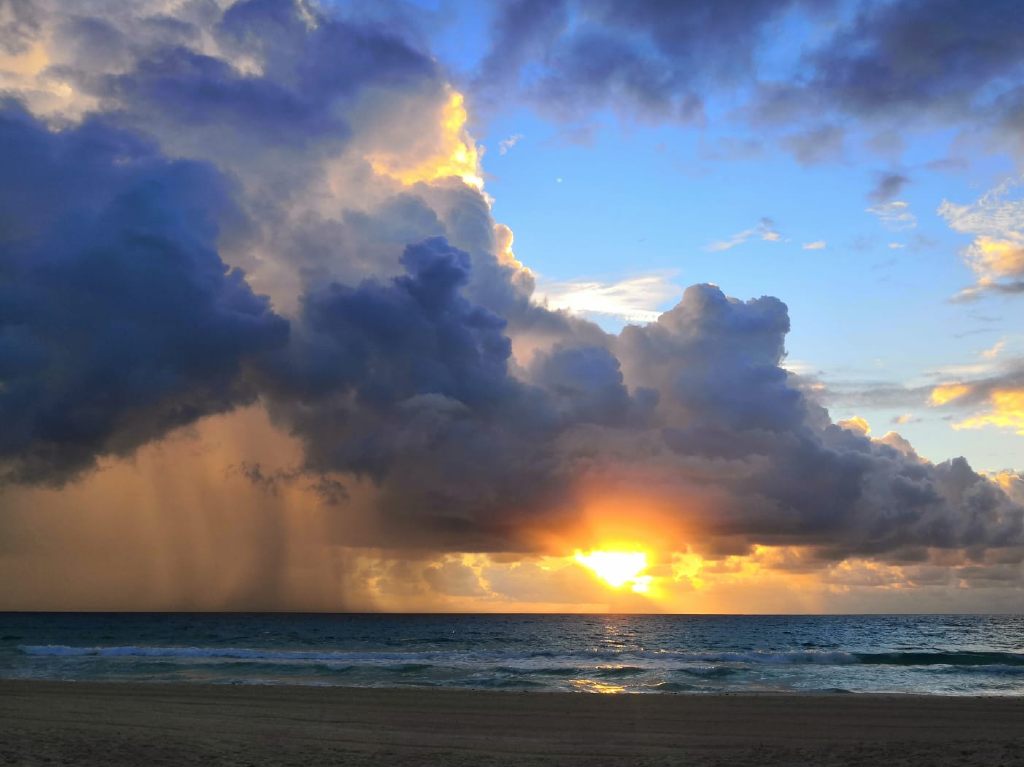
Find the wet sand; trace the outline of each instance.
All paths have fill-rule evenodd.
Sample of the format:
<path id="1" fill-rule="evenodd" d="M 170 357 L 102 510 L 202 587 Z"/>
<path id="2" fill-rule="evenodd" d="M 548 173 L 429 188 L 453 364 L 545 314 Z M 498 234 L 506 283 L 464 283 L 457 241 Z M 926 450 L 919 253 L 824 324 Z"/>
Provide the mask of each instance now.
<path id="1" fill-rule="evenodd" d="M 1 681 L 0 686 L 0 765 L 35 765 L 563 765 L 1024 765 L 1024 699 L 856 695 L 602 695 L 441 690 L 125 684 Z"/>

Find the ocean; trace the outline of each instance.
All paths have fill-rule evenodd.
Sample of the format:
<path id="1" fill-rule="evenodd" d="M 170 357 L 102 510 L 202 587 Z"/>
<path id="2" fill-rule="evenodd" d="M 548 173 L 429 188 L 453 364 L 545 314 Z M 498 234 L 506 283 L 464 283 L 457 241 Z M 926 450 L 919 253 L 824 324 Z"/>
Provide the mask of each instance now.
<path id="1" fill-rule="evenodd" d="M 264 614 L 198 614 L 0 613 L 0 677 L 14 679 L 406 687 L 438 687 L 609 693 L 829 692 L 918 693 L 949 695 L 1024 695 L 1024 616 L 927 615 L 923 616 L 467 615 Z"/>

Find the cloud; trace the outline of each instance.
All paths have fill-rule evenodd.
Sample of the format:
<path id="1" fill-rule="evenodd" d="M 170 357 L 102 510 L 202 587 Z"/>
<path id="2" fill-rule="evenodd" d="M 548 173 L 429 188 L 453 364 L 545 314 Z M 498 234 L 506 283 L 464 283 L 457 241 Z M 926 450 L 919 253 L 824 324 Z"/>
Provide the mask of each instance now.
<path id="1" fill-rule="evenodd" d="M 544 55 L 547 48 L 553 44 L 563 32 L 568 22 L 568 6 L 564 0 L 511 0 L 501 5 L 493 21 L 489 51 L 481 62 L 474 89 L 484 97 L 493 99 L 504 96 L 503 91 L 518 79 L 519 70 L 533 60 Z"/>
<path id="2" fill-rule="evenodd" d="M 816 165 L 828 161 L 834 160 L 842 156 L 845 136 L 843 129 L 835 125 L 823 125 L 792 133 L 783 138 L 782 143 L 802 165 Z"/>
<path id="3" fill-rule="evenodd" d="M 824 250 L 827 246 L 827 242 L 823 240 L 818 240 L 802 244 L 802 250 Z"/>
<path id="4" fill-rule="evenodd" d="M 680 289 L 667 280 L 666 275 L 657 274 L 627 278 L 621 281 L 608 283 L 592 281 L 542 282 L 538 287 L 537 299 L 556 310 L 564 310 L 586 316 L 611 317 L 631 322 L 654 322 L 660 314 L 655 308 L 677 295 Z"/>
<path id="5" fill-rule="evenodd" d="M 898 200 L 892 200 L 887 202 L 875 204 L 864 210 L 876 216 L 887 228 L 897 231 L 915 228 L 917 224 L 917 220 L 906 201 Z"/>
<path id="6" fill-rule="evenodd" d="M 547 413 L 533 389 L 508 374 L 511 346 L 503 318 L 463 297 L 470 273 L 470 257 L 438 237 L 407 248 L 402 260 L 408 274 L 385 282 L 370 279 L 353 288 L 333 283 L 305 296 L 297 344 L 274 360 L 267 372 L 275 417 L 286 421 L 305 446 L 307 466 L 316 471 L 349 473 L 372 479 L 381 489 L 380 511 L 406 515 L 409 508 L 418 510 L 404 531 L 395 518 L 390 541 L 416 539 L 435 546 L 508 546 L 501 536 L 514 526 L 513 509 L 529 510 L 544 502 L 551 465 L 543 445 L 551 435 L 553 413 Z"/>
<path id="7" fill-rule="evenodd" d="M 540 556 L 598 543 L 608 530 L 650 536 L 651 544 L 724 562 L 760 549 L 799 549 L 789 561 L 821 569 L 849 559 L 898 564 L 912 547 L 963 561 L 1010 555 L 1024 545 L 1021 508 L 1000 483 L 977 473 L 962 459 L 929 464 L 896 434 L 872 440 L 863 431 L 834 424 L 813 393 L 784 368 L 789 311 L 777 297 L 737 300 L 710 284 L 690 286 L 672 308 L 654 317 L 670 289 L 664 276 L 545 287 L 546 307 L 483 190 L 479 150 L 466 129 L 466 102 L 417 42 L 380 26 L 283 1 L 249 0 L 228 7 L 188 3 L 159 15 L 148 5 L 68 9 L 52 2 L 20 49 L 67 34 L 82 44 L 46 47 L 53 69 L 96 113 L 54 115 L 23 92 L 28 108 L 8 104 L 0 122 L 5 173 L 0 189 L 0 414 L 0 454 L 7 480 L 25 485 L 70 482 L 106 456 L 144 456 L 150 473 L 136 477 L 127 463 L 115 463 L 118 482 L 160 488 L 151 510 L 158 518 L 210 491 L 221 506 L 257 507 L 252 519 L 232 515 L 255 554 L 223 546 L 246 563 L 244 588 L 226 579 L 218 600 L 266 604 L 283 594 L 300 605 L 307 571 L 330 600 L 339 574 L 366 583 L 388 583 L 395 604 L 412 604 L 439 584 L 471 596 L 481 574 L 457 555 Z M 785 9 L 777 3 L 671 5 L 601 1 L 561 40 L 565 5 L 519 2 L 504 5 L 497 23 L 513 68 L 537 55 L 554 68 L 524 86 L 536 94 L 568 92 L 570 109 L 614 99 L 650 114 L 691 117 L 700 83 L 748 76 L 760 27 Z M 169 482 L 155 456 L 176 427 L 221 428 L 212 416 L 244 405 L 233 417 L 242 455 L 221 461 L 213 481 Z M 554 305 L 650 320 L 613 334 Z M 180 590 L 161 604 L 212 604 L 203 584 L 183 567 Z M 1014 381 L 970 382 L 956 400 L 988 404 Z M 781 241 L 772 220 L 710 246 L 725 251 L 753 238 Z M 330 506 L 330 515 L 286 524 L 273 513 L 295 499 L 300 510 Z M 649 47 L 626 35 L 608 47 L 607 24 L 650 38 Z M 184 533 L 167 547 L 192 564 L 192 540 Z M 63 492 L 90 486 L 111 494 L 100 471 Z M 292 545 L 301 543 L 301 567 L 282 575 Z M 259 439 L 249 438 L 251 410 L 267 418 Z M 483 67 L 504 78 L 499 48 Z M 517 583 L 509 565 L 506 587 L 526 591 L 532 582 Z M 203 518 L 189 517 L 188 530 L 208 530 Z M 535 19 L 553 20 L 553 38 Z M 271 461 L 258 451 L 287 453 Z"/>
<path id="8" fill-rule="evenodd" d="M 850 418 L 837 421 L 836 425 L 844 429 L 866 436 L 870 434 L 870 427 L 867 421 L 863 418 L 859 416 L 853 416 Z"/>
<path id="9" fill-rule="evenodd" d="M 953 429 L 977 429 L 989 426 L 1012 430 L 1020 435 L 1024 435 L 1024 388 L 1010 388 L 1006 389 L 995 389 L 988 394 L 988 402 L 990 409 L 986 412 L 976 414 L 957 422 L 953 424 Z"/>
<path id="10" fill-rule="evenodd" d="M 728 82 L 744 77 L 752 71 L 754 52 L 762 26 L 779 17 L 789 4 L 759 1 L 746 4 L 742 10 L 707 2 L 675 4 L 605 0 L 585 4 L 520 0 L 506 4 L 495 20 L 489 53 L 484 58 L 475 88 L 490 99 L 507 96 L 510 83 L 542 108 L 570 120 L 607 105 L 628 113 L 679 121 L 691 121 L 702 113 L 700 92 L 708 82 Z M 575 13 L 582 23 L 568 23 Z"/>
<path id="11" fill-rule="evenodd" d="M 977 284 L 960 292 L 959 300 L 974 299 L 987 292 L 1014 294 L 1024 291 L 1024 200 L 1010 197 L 1016 183 L 1006 182 L 988 192 L 973 204 L 961 205 L 944 200 L 937 210 L 955 232 L 974 235 L 974 240 L 963 252 L 964 260 L 977 276 Z"/>
<path id="12" fill-rule="evenodd" d="M 506 323 L 465 299 L 470 257 L 437 239 L 406 250 L 407 276 L 350 288 L 334 285 L 308 298 L 299 333 L 304 338 L 274 370 L 273 411 L 304 444 L 309 468 L 371 478 L 381 493 L 375 509 L 392 545 L 491 551 L 529 547 L 527 532 L 544 529 L 557 536 L 582 513 L 600 498 L 630 497 L 639 510 L 651 503 L 663 540 L 699 529 L 704 553 L 747 550 L 752 544 L 807 546 L 821 562 L 857 555 L 883 558 L 911 544 L 939 548 L 1020 546 L 1022 511 L 961 460 L 932 466 L 892 438 L 872 442 L 861 419 L 836 425 L 791 382 L 781 364 L 789 323 L 785 306 L 773 297 L 739 302 L 712 286 L 689 287 L 678 305 L 647 326 L 628 326 L 617 336 L 601 335 L 585 346 L 566 337 L 548 351 L 537 352 L 527 370 L 514 376 Z M 970 524 L 962 506 L 968 498 L 984 510 L 984 524 Z M 906 510 L 898 519 L 889 515 L 893 507 Z"/>
<path id="13" fill-rule="evenodd" d="M 323 504 L 330 506 L 339 506 L 350 498 L 344 485 L 338 480 L 325 475 L 310 475 L 295 467 L 289 468 L 265 469 L 260 462 L 243 460 L 239 465 L 229 466 L 226 473 L 229 477 L 237 474 L 242 476 L 254 486 L 270 496 L 278 496 L 285 488 L 297 486 L 300 482 L 304 483 L 306 489 L 318 497 Z"/>
<path id="14" fill-rule="evenodd" d="M 517 144 L 525 137 L 522 134 L 516 133 L 499 142 L 499 155 L 505 155 Z"/>
<path id="15" fill-rule="evenodd" d="M 0 24 L 0 50 L 9 55 L 19 54 L 25 51 L 30 45 L 39 32 L 41 21 L 39 17 L 39 10 L 32 2 L 13 2 L 5 5 L 3 18 Z"/>
<path id="16" fill-rule="evenodd" d="M 993 360 L 1001 354 L 1007 344 L 1004 338 L 998 341 L 991 347 L 982 351 L 981 355 L 984 359 Z"/>
<path id="17" fill-rule="evenodd" d="M 876 183 L 869 195 L 870 199 L 880 205 L 891 201 L 895 198 L 899 197 L 902 192 L 910 180 L 906 175 L 896 172 L 884 172 L 877 175 Z"/>
<path id="18" fill-rule="evenodd" d="M 713 242 L 707 246 L 707 250 L 714 252 L 727 251 L 740 245 L 755 237 L 767 242 L 780 242 L 781 236 L 775 228 L 775 222 L 769 218 L 762 218 L 756 227 L 739 232 L 724 240 Z"/>
<path id="19" fill-rule="evenodd" d="M 803 75 L 761 84 L 751 111 L 761 123 L 783 123 L 833 114 L 856 118 L 870 124 L 903 129 L 907 124 L 972 125 L 990 130 L 996 123 L 996 135 L 1005 139 L 1018 119 L 1018 94 L 1010 83 L 1024 61 L 1024 56 L 1014 41 L 1024 28 L 1015 4 L 1009 0 L 986 4 L 984 8 L 951 0 L 932 1 L 902 0 L 890 3 L 862 5 L 847 21 L 836 25 L 832 34 L 804 55 L 797 70 Z"/>
<path id="20" fill-rule="evenodd" d="M 579 123 L 610 107 L 627 120 L 683 122 L 708 119 L 705 104 L 724 92 L 739 108 L 735 114 L 761 133 L 780 128 L 775 138 L 804 165 L 840 158 L 844 133 L 858 123 L 884 135 L 896 135 L 911 126 L 949 126 L 979 129 L 1004 145 L 1020 150 L 1020 128 L 1024 121 L 1024 90 L 1015 85 L 1024 57 L 1016 43 L 1024 29 L 1015 2 L 1003 0 L 979 6 L 954 0 L 927 2 L 919 0 L 861 4 L 847 13 L 841 3 L 826 1 L 751 2 L 737 9 L 707 0 L 674 5 L 652 0 L 601 0 L 597 2 L 520 0 L 503 4 L 494 21 L 489 48 L 473 85 L 478 99 L 492 105 L 522 99 L 569 123 Z M 776 54 L 777 24 L 786 17 L 799 19 L 808 29 L 797 53 L 783 59 L 767 77 L 755 67 L 759 56 Z M 878 204 L 898 195 L 900 173 L 890 173 L 880 178 L 872 197 Z"/>
<path id="21" fill-rule="evenodd" d="M 1007 199 L 1017 183 L 1011 181 L 1002 184 L 989 191 L 973 204 L 961 205 L 944 200 L 938 208 L 938 212 L 955 232 L 970 234 L 987 234 L 994 238 L 1012 238 L 1020 236 L 1024 217 L 1024 200 Z"/>
<path id="22" fill-rule="evenodd" d="M 970 380 L 956 380 L 941 384 L 933 388 L 929 403 L 934 407 L 954 408 L 961 412 L 968 411 L 968 415 L 953 424 L 954 429 L 977 429 L 987 427 L 1004 428 L 1024 434 L 1024 367 L 1019 360 L 1008 360 L 996 374 Z"/>
<path id="23" fill-rule="evenodd" d="M 242 272 L 228 268 L 217 253 L 218 228 L 239 220 L 230 184 L 206 164 L 168 160 L 147 140 L 96 120 L 56 133 L 9 101 L 0 112 L 0 151 L 7 172 L 0 187 L 0 237 L 4 253 L 0 266 L 0 415 L 5 425 L 0 442 L 0 473 L 8 479 L 59 484 L 92 467 L 100 455 L 125 454 L 173 429 L 252 399 L 257 392 L 246 382 L 245 369 L 261 353 L 286 342 L 288 323 L 274 314 L 266 298 L 252 293 Z"/>

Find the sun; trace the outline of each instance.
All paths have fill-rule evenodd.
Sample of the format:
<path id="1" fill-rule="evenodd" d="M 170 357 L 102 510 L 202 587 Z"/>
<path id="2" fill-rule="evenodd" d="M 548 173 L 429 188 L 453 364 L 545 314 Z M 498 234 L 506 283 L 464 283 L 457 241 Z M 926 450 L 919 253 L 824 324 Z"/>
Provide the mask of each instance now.
<path id="1" fill-rule="evenodd" d="M 647 554 L 641 551 L 623 551 L 593 550 L 585 554 L 578 549 L 574 556 L 575 561 L 585 566 L 612 587 L 618 589 L 629 584 L 632 591 L 638 593 L 647 593 L 652 576 L 642 574 L 648 567 Z"/>

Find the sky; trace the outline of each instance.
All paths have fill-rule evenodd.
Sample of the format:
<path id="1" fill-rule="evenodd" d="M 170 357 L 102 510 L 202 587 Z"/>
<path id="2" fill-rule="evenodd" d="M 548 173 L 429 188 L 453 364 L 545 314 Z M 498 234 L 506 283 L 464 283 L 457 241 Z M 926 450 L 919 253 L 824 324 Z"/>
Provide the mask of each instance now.
<path id="1" fill-rule="evenodd" d="M 0 0 L 0 572 L 0 609 L 759 612 L 1019 611 L 1024 587 L 1024 214 L 1024 18 L 1014 2 L 880 1 L 438 0 L 142 0 Z"/>

